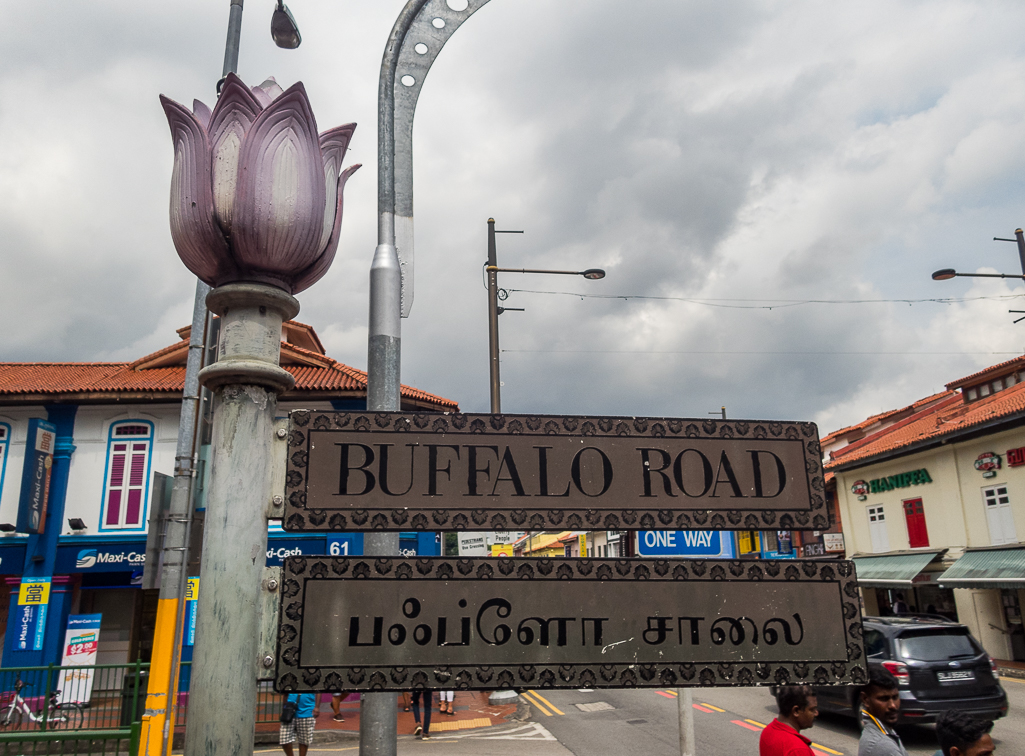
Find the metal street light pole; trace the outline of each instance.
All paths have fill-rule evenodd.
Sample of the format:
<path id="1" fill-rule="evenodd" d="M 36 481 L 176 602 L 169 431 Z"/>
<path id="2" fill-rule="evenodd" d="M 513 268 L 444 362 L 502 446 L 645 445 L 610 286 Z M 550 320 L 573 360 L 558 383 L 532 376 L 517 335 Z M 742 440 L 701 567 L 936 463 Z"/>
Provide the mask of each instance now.
<path id="1" fill-rule="evenodd" d="M 199 374 L 212 350 L 212 316 L 207 307 L 207 299 L 212 287 L 197 278 L 177 442 L 174 482 L 166 520 L 162 556 L 160 592 L 143 732 L 140 738 L 139 753 L 154 756 L 169 753 L 174 726 L 185 608 L 184 595 L 188 577 L 187 563 L 190 544 L 201 411 L 211 400 L 210 390 L 200 386 Z M 244 0 L 231 0 L 230 5 L 222 78 L 237 71 Z M 280 0 L 272 24 L 272 34 L 279 46 L 295 48 L 298 44 L 282 44 L 290 29 L 298 40 L 298 31 L 288 11 Z M 282 12 L 288 16 L 288 23 L 283 23 L 279 17 Z"/>
<path id="2" fill-rule="evenodd" d="M 998 273 L 994 274 L 976 273 L 962 273 L 950 268 L 937 270 L 932 275 L 933 280 L 947 280 L 957 277 L 981 277 L 1025 279 L 1025 232 L 1019 227 L 1015 232 L 1015 239 L 993 237 L 993 241 L 1002 241 L 1016 243 L 1022 274 L 1010 274 Z"/>
<path id="3" fill-rule="evenodd" d="M 367 410 L 379 412 L 400 410 L 401 318 L 409 315 L 413 298 L 413 190 L 412 129 L 416 104 L 427 73 L 444 45 L 461 24 L 490 0 L 468 0 L 464 9 L 456 10 L 460 3 L 441 0 L 409 0 L 396 20 L 385 47 L 379 80 L 378 119 L 378 241 L 370 271 L 370 289 L 368 345 Z M 397 709 L 393 693 L 369 693 L 363 695 L 360 725 L 360 753 L 364 756 L 395 756 L 397 749 Z M 365 533 L 364 555 L 393 556 L 399 553 L 398 533 Z"/>
<path id="4" fill-rule="evenodd" d="M 569 275 L 578 275 L 590 280 L 598 280 L 605 277 L 605 271 L 601 269 L 588 269 L 581 271 L 533 269 L 501 268 L 497 266 L 497 255 L 495 235 L 499 233 L 523 233 L 523 231 L 504 231 L 495 229 L 495 219 L 488 218 L 488 257 L 485 269 L 487 277 L 489 314 L 489 350 L 491 414 L 501 414 L 501 395 L 499 329 L 498 316 L 506 309 L 498 306 L 499 295 L 498 272 L 515 273 Z"/>
<path id="5" fill-rule="evenodd" d="M 1025 279 L 1025 232 L 1019 227 L 1015 232 L 1015 239 L 993 237 L 993 241 L 1002 241 L 1016 243 L 1022 274 L 1008 274 L 998 273 L 994 274 L 976 273 L 962 273 L 950 268 L 937 270 L 932 275 L 933 280 L 947 280 L 957 277 L 975 277 Z M 1019 310 L 1011 310 L 1007 312 L 1019 314 L 1023 312 Z M 1016 323 L 1025 320 L 1024 316 L 1013 321 Z"/>

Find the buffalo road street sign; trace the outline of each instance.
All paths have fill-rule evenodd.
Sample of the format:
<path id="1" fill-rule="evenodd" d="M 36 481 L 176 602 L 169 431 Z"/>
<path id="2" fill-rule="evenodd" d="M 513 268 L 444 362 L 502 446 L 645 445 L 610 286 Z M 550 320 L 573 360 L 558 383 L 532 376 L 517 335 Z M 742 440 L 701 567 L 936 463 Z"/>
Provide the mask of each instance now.
<path id="1" fill-rule="evenodd" d="M 858 684 L 867 681 L 855 574 L 851 561 L 828 562 L 443 558 L 291 557 L 283 568 L 276 689 L 280 691 L 452 689 L 719 686 L 744 686 L 797 683 Z"/>
<path id="2" fill-rule="evenodd" d="M 405 413 L 358 413 L 295 411 L 290 414 L 284 525 L 285 530 L 517 530 L 532 529 L 757 530 L 828 529 L 819 438 L 814 423 L 637 418 Z"/>

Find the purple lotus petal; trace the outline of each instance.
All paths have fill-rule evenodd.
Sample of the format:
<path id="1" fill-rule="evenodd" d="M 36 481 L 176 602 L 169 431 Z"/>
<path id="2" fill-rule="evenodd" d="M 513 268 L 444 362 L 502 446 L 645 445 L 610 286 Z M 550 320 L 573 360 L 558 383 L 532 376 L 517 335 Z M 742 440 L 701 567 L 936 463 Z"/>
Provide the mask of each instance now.
<path id="1" fill-rule="evenodd" d="M 334 227 L 337 201 L 338 178 L 347 148 L 357 124 L 350 123 L 326 131 L 320 135 L 319 139 L 324 165 L 326 201 L 322 232 L 319 243 L 319 249 L 325 249 Z"/>
<path id="2" fill-rule="evenodd" d="M 202 126 L 206 129 L 208 128 L 211 116 L 211 110 L 206 104 L 198 100 L 194 100 L 193 107 L 193 113 Z"/>
<path id="3" fill-rule="evenodd" d="M 343 214 L 343 192 L 345 184 L 350 176 L 361 167 L 361 164 L 356 164 L 346 169 L 338 178 L 336 192 L 337 201 L 333 220 L 332 229 L 328 242 L 319 259 L 309 268 L 298 276 L 293 286 L 293 295 L 310 287 L 326 274 L 335 256 L 339 240 Z"/>
<path id="4" fill-rule="evenodd" d="M 175 152 L 171 191 L 171 233 L 179 255 L 190 270 L 213 287 L 239 281 L 260 282 L 294 292 L 307 288 L 327 273 L 336 252 L 341 228 L 344 184 L 359 165 L 340 170 L 356 124 L 346 124 L 317 136 L 316 121 L 301 82 L 284 92 L 272 77 L 251 90 L 233 73 L 224 79 L 221 95 L 213 109 L 195 100 L 192 113 L 173 101 L 160 97 L 171 128 Z"/>
<path id="5" fill-rule="evenodd" d="M 170 206 L 170 223 L 172 239 L 179 255 L 187 267 L 202 280 L 214 287 L 238 275 L 232 262 L 227 242 L 215 220 L 212 190 L 210 153 L 207 136 L 200 121 L 184 107 L 161 95 L 160 100 L 170 126 L 174 148 L 174 164 L 171 183 Z"/>
<path id="6" fill-rule="evenodd" d="M 213 195 L 216 217 L 225 233 L 231 232 L 239 169 L 239 157 L 242 143 L 246 134 L 263 108 L 241 80 L 235 74 L 229 73 L 225 80 L 220 97 L 212 112 L 207 129 L 211 142 Z"/>
<path id="7" fill-rule="evenodd" d="M 274 77 L 270 76 L 262 83 L 252 88 L 254 94 L 264 107 L 267 107 L 273 100 L 278 98 L 284 91 L 281 86 L 277 83 Z"/>
<path id="8" fill-rule="evenodd" d="M 303 85 L 298 83 L 291 87 L 259 115 L 244 137 L 239 158 L 239 172 L 235 206 L 238 214 L 234 220 L 233 245 L 236 258 L 243 266 L 264 271 L 268 277 L 280 277 L 286 289 L 291 289 L 290 274 L 311 266 L 320 254 L 319 242 L 322 230 L 325 204 L 322 157 L 317 135 L 316 122 Z"/>
<path id="9" fill-rule="evenodd" d="M 260 104 L 261 108 L 265 108 L 269 106 L 273 100 L 273 98 L 258 86 L 251 87 L 251 92 Z"/>

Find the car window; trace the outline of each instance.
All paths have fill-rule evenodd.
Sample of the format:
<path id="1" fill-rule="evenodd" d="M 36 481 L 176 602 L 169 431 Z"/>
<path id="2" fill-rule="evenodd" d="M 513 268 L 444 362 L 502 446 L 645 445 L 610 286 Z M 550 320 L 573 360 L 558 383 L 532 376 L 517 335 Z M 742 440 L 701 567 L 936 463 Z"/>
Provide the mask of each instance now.
<path id="1" fill-rule="evenodd" d="M 897 654 L 903 658 L 920 661 L 944 661 L 974 657 L 982 653 L 982 649 L 966 631 L 940 629 L 936 630 L 903 633 L 897 640 Z"/>
<path id="2" fill-rule="evenodd" d="M 870 630 L 865 633 L 865 648 L 867 656 L 876 656 L 883 655 L 886 650 L 886 639 L 882 632 L 875 630 Z"/>

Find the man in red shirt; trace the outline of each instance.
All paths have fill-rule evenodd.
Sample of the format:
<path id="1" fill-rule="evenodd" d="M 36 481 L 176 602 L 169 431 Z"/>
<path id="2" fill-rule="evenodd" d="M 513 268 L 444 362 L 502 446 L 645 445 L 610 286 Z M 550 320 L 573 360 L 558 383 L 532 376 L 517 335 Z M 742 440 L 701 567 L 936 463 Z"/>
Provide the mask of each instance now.
<path id="1" fill-rule="evenodd" d="M 801 735 L 800 731 L 812 727 L 815 719 L 818 715 L 817 700 L 810 687 L 805 685 L 779 687 L 776 698 L 780 714 L 762 732 L 760 737 L 759 752 L 760 756 L 815 756 L 810 746 L 811 740 Z"/>

